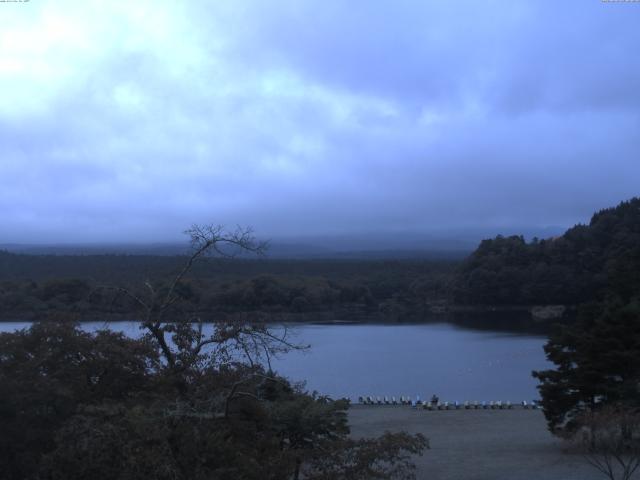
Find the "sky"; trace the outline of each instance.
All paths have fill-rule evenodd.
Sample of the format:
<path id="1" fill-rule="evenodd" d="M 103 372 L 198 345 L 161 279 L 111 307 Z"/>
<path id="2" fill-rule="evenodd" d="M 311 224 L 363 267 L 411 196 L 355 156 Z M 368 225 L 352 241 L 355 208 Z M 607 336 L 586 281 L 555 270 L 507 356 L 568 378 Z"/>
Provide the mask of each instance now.
<path id="1" fill-rule="evenodd" d="M 251 225 L 259 236 L 386 235 L 473 230 L 504 232 L 588 222 L 592 212 L 640 194 L 640 3 L 593 0 L 470 1 L 346 0 L 113 1 L 33 0 L 0 5 L 0 243 L 174 241 L 192 224 Z"/>

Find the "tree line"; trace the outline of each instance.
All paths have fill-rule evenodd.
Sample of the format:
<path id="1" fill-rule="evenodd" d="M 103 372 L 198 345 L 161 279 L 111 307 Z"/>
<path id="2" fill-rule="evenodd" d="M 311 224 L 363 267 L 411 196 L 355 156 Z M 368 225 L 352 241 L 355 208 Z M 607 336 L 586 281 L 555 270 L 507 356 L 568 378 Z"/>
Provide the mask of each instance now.
<path id="1" fill-rule="evenodd" d="M 589 463 L 610 479 L 620 478 L 629 479 L 640 466 L 640 198 L 633 198 L 612 208 L 603 209 L 593 215 L 588 225 L 576 225 L 560 237 L 527 242 L 522 236 L 498 237 L 484 241 L 459 267 L 452 284 L 452 297 L 458 304 L 482 304 L 495 305 L 568 304 L 576 307 L 577 313 L 575 321 L 556 326 L 545 346 L 545 354 L 555 367 L 532 373 L 540 381 L 539 388 L 544 412 L 550 432 L 579 444 Z"/>
<path id="2" fill-rule="evenodd" d="M 539 240 L 535 238 L 528 242 L 521 236 L 498 237 L 482 241 L 480 245 L 460 266 L 452 286 L 452 296 L 455 302 L 461 304 L 491 304 L 495 305 L 514 304 L 565 304 L 576 305 L 604 297 L 612 291 L 628 297 L 640 288 L 637 271 L 640 266 L 640 199 L 634 198 L 613 208 L 604 209 L 594 214 L 588 225 L 576 225 L 557 238 Z"/>
<path id="3" fill-rule="evenodd" d="M 607 404 L 636 408 L 640 403 L 640 198 L 633 198 L 614 207 L 601 210 L 593 215 L 588 225 L 577 225 L 558 238 L 526 242 L 522 236 L 499 237 L 483 241 L 459 268 L 452 285 L 454 300 L 460 303 L 513 304 L 574 304 L 578 312 L 576 321 L 556 327 L 545 348 L 548 358 L 557 368 L 533 373 L 541 381 L 540 390 L 550 430 L 559 434 L 571 434 L 579 430 L 584 414 Z"/>
<path id="4" fill-rule="evenodd" d="M 308 314 L 318 312 L 336 313 L 350 307 L 356 307 L 373 317 L 393 305 L 401 305 L 407 310 L 415 309 L 429 301 L 440 301 L 447 296 L 446 286 L 450 279 L 455 265 L 453 261 L 401 260 L 290 260 L 206 259 L 193 266 L 193 276 L 181 283 L 181 294 L 191 310 L 211 319 L 222 313 Z M 84 318 L 130 318 L 134 308 L 128 298 L 100 289 L 103 284 L 137 285 L 145 281 L 163 282 L 179 267 L 185 257 L 108 256 L 42 256 L 20 255 L 0 252 L 0 313 L 5 319 L 40 318 L 50 312 L 66 312 Z"/>

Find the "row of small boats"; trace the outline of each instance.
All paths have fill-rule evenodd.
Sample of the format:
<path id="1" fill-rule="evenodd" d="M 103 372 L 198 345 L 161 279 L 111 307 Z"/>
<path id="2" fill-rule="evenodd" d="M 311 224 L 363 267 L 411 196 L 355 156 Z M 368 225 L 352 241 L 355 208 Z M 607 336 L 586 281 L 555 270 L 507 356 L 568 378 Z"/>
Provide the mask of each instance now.
<path id="1" fill-rule="evenodd" d="M 358 403 L 365 405 L 406 405 L 429 410 L 448 410 L 453 409 L 457 410 L 462 409 L 512 409 L 516 407 L 524 409 L 537 409 L 541 408 L 539 402 L 535 400 L 529 402 L 525 400 L 515 404 L 509 401 L 466 401 L 461 403 L 457 401 L 451 402 L 440 402 L 439 400 L 423 401 L 418 396 L 415 400 L 410 397 L 400 396 L 399 398 L 386 396 L 382 397 L 364 396 L 359 396 Z"/>

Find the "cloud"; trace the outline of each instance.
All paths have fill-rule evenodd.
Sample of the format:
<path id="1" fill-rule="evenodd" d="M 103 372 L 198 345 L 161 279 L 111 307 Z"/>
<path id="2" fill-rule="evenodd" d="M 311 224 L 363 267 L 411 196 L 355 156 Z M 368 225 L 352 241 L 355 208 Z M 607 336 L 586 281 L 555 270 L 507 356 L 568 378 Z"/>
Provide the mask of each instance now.
<path id="1" fill-rule="evenodd" d="M 0 205 L 4 225 L 0 241 L 170 240 L 192 222 L 248 223 L 267 235 L 439 229 L 482 226 L 567 225 L 588 219 L 590 212 L 636 194 L 640 174 L 638 126 L 640 64 L 633 59 L 640 9 L 636 5 L 570 2 L 370 2 L 364 3 L 283 1 L 275 4 L 256 1 L 222 3 L 135 2 L 123 3 L 43 1 L 3 6 L 0 25 L 0 135 Z"/>

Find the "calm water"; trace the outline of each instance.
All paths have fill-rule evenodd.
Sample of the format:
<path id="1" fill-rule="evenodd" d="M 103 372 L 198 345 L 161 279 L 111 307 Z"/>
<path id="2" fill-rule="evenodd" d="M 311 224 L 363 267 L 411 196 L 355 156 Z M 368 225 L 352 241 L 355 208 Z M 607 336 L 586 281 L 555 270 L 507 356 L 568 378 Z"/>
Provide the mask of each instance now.
<path id="1" fill-rule="evenodd" d="M 532 370 L 549 368 L 542 349 L 545 337 L 470 330 L 443 323 L 394 325 L 364 324 L 298 325 L 294 329 L 292 335 L 295 343 L 312 345 L 307 352 L 292 352 L 274 361 L 273 366 L 277 371 L 295 381 L 306 379 L 308 389 L 336 397 L 346 396 L 355 399 L 360 395 L 407 395 L 425 398 L 437 393 L 442 400 L 505 400 L 518 401 L 538 398 L 535 379 L 530 376 Z M 140 334 L 137 322 L 112 322 L 109 326 L 133 336 Z M 0 323 L 0 331 L 12 331 L 30 325 L 23 322 Z M 103 322 L 88 322 L 83 324 L 88 331 L 104 328 Z"/>

